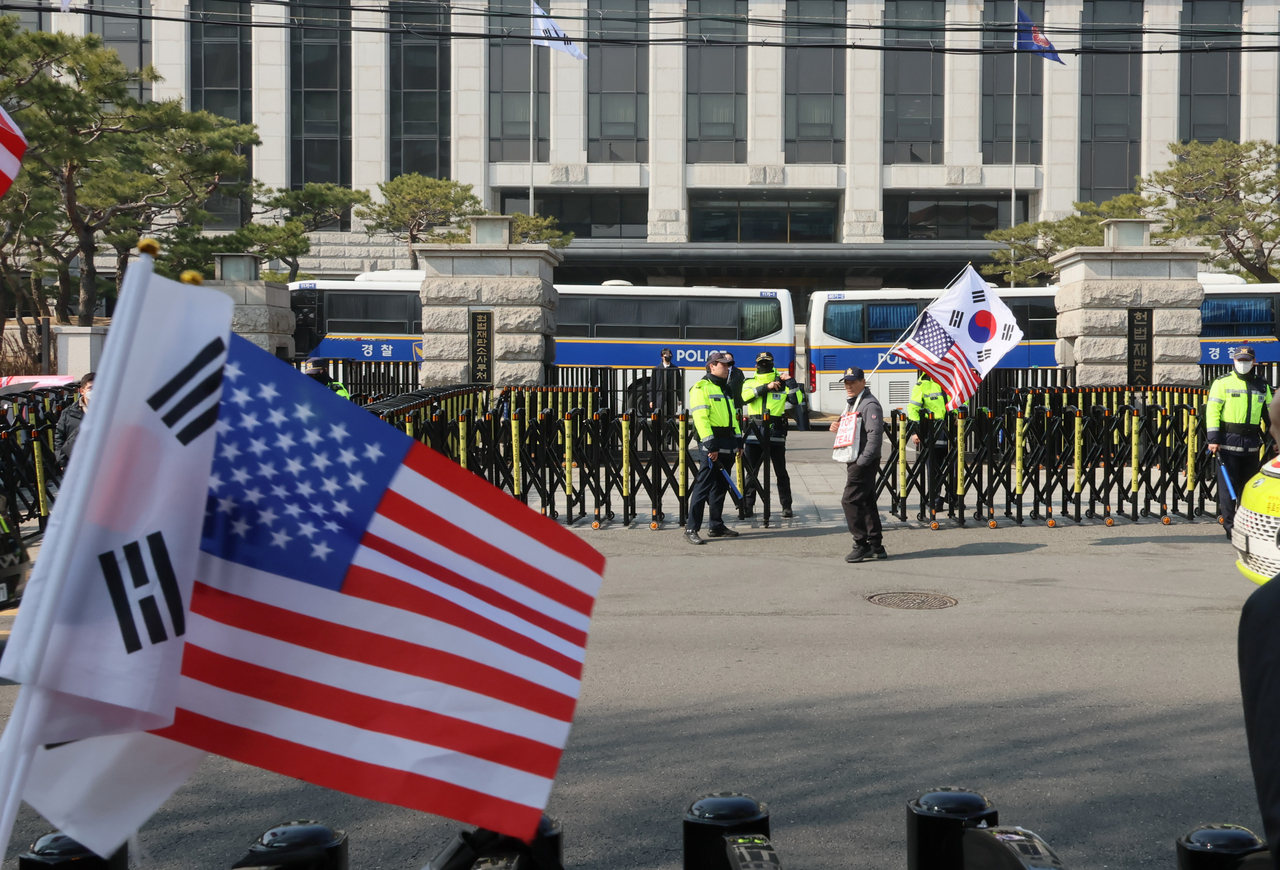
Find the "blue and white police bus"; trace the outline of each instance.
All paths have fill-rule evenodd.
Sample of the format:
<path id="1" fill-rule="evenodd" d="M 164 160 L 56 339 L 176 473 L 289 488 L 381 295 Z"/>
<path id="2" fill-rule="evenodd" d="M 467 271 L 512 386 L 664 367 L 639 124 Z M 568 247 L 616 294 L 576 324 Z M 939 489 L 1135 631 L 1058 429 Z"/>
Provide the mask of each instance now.
<path id="1" fill-rule="evenodd" d="M 915 320 L 920 312 L 941 294 L 941 290 L 877 289 L 814 293 L 811 298 L 806 338 L 811 410 L 838 414 L 844 407 L 843 370 L 854 365 L 870 373 L 879 365 L 879 370 L 870 379 L 870 387 L 886 408 L 901 408 L 908 402 L 917 374 L 912 364 L 889 353 L 894 343 Z M 1280 291 L 1276 285 L 1249 284 L 1237 276 L 1215 273 L 1199 274 L 1207 296 L 1202 306 L 1201 364 L 1228 363 L 1235 347 L 1246 342 L 1254 346 L 1260 362 L 1280 361 L 1280 345 L 1277 341 L 1276 314 Z M 1024 340 L 998 364 L 1004 368 L 1056 367 L 1054 352 L 1056 332 L 1055 286 L 1038 288 L 998 289 L 999 295 L 1012 310 L 1024 334 Z"/>
<path id="2" fill-rule="evenodd" d="M 686 387 L 702 376 L 708 354 L 717 350 L 734 352 L 736 362 L 744 369 L 753 370 L 756 355 L 765 350 L 773 354 L 776 369 L 795 374 L 795 326 L 791 295 L 787 290 L 725 289 L 711 287 L 659 288 L 633 286 L 619 282 L 603 286 L 558 285 L 556 364 L 564 366 L 594 366 L 620 368 L 647 368 L 659 365 L 661 348 L 671 348 L 675 364 L 685 370 Z M 418 288 L 425 273 L 405 270 L 364 273 L 353 280 L 314 280 L 289 283 L 297 325 L 295 337 L 298 355 L 320 358 L 410 361 L 422 359 L 422 311 Z"/>

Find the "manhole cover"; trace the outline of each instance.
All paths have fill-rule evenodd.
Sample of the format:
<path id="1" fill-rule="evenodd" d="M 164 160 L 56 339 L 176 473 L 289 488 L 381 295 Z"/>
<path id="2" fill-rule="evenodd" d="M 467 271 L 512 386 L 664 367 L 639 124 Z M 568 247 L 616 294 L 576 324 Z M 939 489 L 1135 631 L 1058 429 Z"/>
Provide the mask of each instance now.
<path id="1" fill-rule="evenodd" d="M 934 610 L 948 608 L 958 604 L 958 600 L 943 595 L 921 592 L 887 592 L 869 596 L 867 600 L 876 605 L 899 609 L 924 610 Z"/>

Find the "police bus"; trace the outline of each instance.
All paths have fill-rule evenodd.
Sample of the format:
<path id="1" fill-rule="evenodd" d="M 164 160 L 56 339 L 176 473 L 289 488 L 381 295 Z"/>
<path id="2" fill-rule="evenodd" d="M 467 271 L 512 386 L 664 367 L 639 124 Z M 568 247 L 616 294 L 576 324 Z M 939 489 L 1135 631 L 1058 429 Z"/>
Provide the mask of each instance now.
<path id="1" fill-rule="evenodd" d="M 840 414 L 846 397 L 841 379 L 845 369 L 855 365 L 869 373 L 880 367 L 868 384 L 886 409 L 906 406 L 917 376 L 913 365 L 888 352 L 919 315 L 943 290 L 880 289 L 814 293 L 811 297 L 806 339 L 811 411 Z M 1246 341 L 1255 347 L 1259 362 L 1280 361 L 1280 346 L 1277 342 L 1276 313 L 1280 287 L 1247 283 L 1238 276 L 1202 272 L 1199 277 L 1207 295 L 1202 307 L 1201 364 L 1229 363 L 1234 347 Z M 1056 312 L 1053 286 L 1039 288 L 997 289 L 999 296 L 1012 310 L 1023 332 L 1023 341 L 998 364 L 999 368 L 1055 367 Z"/>
<path id="2" fill-rule="evenodd" d="M 685 390 L 704 374 L 706 358 L 712 351 L 732 351 L 739 366 L 751 371 L 758 353 L 769 350 L 779 370 L 795 376 L 795 323 L 790 292 L 782 289 L 654 288 L 611 282 L 606 285 L 558 285 L 556 360 L 557 365 L 639 369 L 659 366 L 661 348 L 671 348 L 675 364 L 685 371 Z M 422 311 L 419 288 L 425 272 L 388 270 L 361 274 L 353 280 L 312 280 L 289 283 L 292 305 L 297 318 L 295 340 L 299 356 L 362 360 L 418 361 L 422 359 Z"/>

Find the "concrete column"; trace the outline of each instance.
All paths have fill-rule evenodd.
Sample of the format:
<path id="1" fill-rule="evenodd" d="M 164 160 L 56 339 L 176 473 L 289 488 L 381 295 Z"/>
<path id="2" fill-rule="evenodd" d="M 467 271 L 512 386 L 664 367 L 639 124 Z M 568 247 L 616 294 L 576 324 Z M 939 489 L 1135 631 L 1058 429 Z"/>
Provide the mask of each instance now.
<path id="1" fill-rule="evenodd" d="M 153 0 L 152 7 L 155 14 L 164 18 L 179 19 L 174 21 L 158 20 L 152 21 L 152 64 L 164 79 L 152 85 L 153 98 L 158 101 L 179 98 L 187 108 L 190 97 L 189 26 L 185 21 L 189 10 L 187 0 Z"/>
<path id="2" fill-rule="evenodd" d="M 451 80 L 453 95 L 470 95 L 468 99 L 451 99 L 451 179 L 473 186 L 473 192 L 487 207 L 497 210 L 501 205 L 492 199 L 487 177 L 488 155 L 488 42 L 482 39 L 456 38 L 451 41 Z M 451 27 L 457 33 L 483 33 L 488 28 L 484 14 L 487 10 L 487 0 L 478 0 L 464 9 L 455 9 L 451 16 Z M 466 14 L 474 9 L 476 14 Z"/>
<path id="3" fill-rule="evenodd" d="M 389 179 L 389 35 L 384 32 L 352 30 L 352 132 L 352 188 L 365 190 L 380 199 L 378 184 Z M 352 28 L 388 28 L 389 16 L 384 4 L 378 3 L 352 8 Z"/>
<path id="4" fill-rule="evenodd" d="M 254 29 L 252 42 L 253 114 L 262 143 L 254 148 L 253 165 L 255 177 L 270 187 L 289 187 L 289 175 L 291 135 L 290 112 L 290 31 L 288 27 L 263 27 Z M 253 21 L 276 25 L 288 23 L 288 7 L 283 5 L 253 4 Z"/>
<path id="5" fill-rule="evenodd" d="M 1142 140 L 1140 156 L 1140 171 L 1143 176 L 1154 170 L 1166 168 L 1172 157 L 1167 145 L 1178 140 L 1180 79 L 1180 56 L 1176 54 L 1145 54 L 1142 60 Z M 1181 0 L 1146 0 L 1144 7 L 1144 22 L 1149 32 L 1153 28 L 1167 31 L 1162 34 L 1148 32 L 1144 37 L 1144 50 L 1177 48 L 1179 42 L 1177 37 L 1168 33 L 1169 29 L 1177 27 L 1180 21 Z"/>
<path id="6" fill-rule="evenodd" d="M 748 144 L 747 163 L 753 166 L 782 166 L 785 162 L 784 149 L 784 67 L 785 63 L 784 34 L 776 27 L 754 24 L 748 27 L 751 42 L 768 41 L 773 44 L 766 46 L 754 45 L 748 49 Z M 749 16 L 754 20 L 785 21 L 786 12 L 784 0 L 749 0 Z"/>
<path id="7" fill-rule="evenodd" d="M 1277 122 L 1277 89 L 1280 84 L 1280 61 L 1274 51 L 1242 52 L 1241 61 L 1241 141 L 1263 140 L 1275 142 L 1280 135 L 1280 126 Z M 1275 31 L 1280 20 L 1280 7 L 1275 0 L 1250 0 L 1243 7 L 1243 26 L 1245 30 Z M 1244 46 L 1274 44 L 1274 38 L 1260 35 L 1244 36 Z"/>
<path id="8" fill-rule="evenodd" d="M 587 125 L 587 62 L 578 60 L 567 53 L 540 47 L 536 50 L 550 52 L 551 91 L 550 96 L 550 164 L 583 166 L 584 170 L 563 173 L 568 178 L 585 177 Z M 593 48 L 584 43 L 587 6 L 585 0 L 556 0 L 553 10 L 549 10 L 566 33 L 588 55 Z"/>
<path id="9" fill-rule="evenodd" d="M 1043 136 L 1043 185 L 1039 202 L 1039 215 L 1030 215 L 1031 219 L 1055 220 L 1073 213 L 1073 204 L 1079 197 L 1080 121 L 1080 62 L 1076 55 L 1062 55 L 1066 65 L 1044 61 Z M 1045 12 L 1045 27 L 1079 28 L 1083 5 L 1081 0 L 1047 0 Z M 1076 33 L 1051 32 L 1050 39 L 1060 49 L 1079 48 L 1080 40 Z"/>
<path id="10" fill-rule="evenodd" d="M 650 93 L 650 140 L 648 242 L 686 242 L 689 234 L 686 186 L 686 48 L 682 45 L 654 45 L 649 47 Z M 683 38 L 685 29 L 681 19 L 685 13 L 685 4 L 679 0 L 655 0 L 650 5 L 651 19 L 670 18 L 668 22 L 651 24 L 650 33 L 652 39 Z"/>
<path id="11" fill-rule="evenodd" d="M 86 15 L 75 12 L 63 13 L 59 11 L 52 11 L 50 25 L 53 32 L 58 32 L 78 36 L 82 36 L 89 32 L 88 24 L 90 19 Z"/>
<path id="12" fill-rule="evenodd" d="M 847 243 L 883 242 L 882 186 L 883 182 L 883 53 L 872 48 L 861 50 L 856 48 L 847 53 L 846 72 L 846 180 L 842 240 Z M 851 26 L 850 37 L 856 45 L 876 46 L 882 43 L 882 32 L 876 28 L 883 22 L 883 3 L 878 0 L 851 0 L 847 7 L 847 19 Z M 873 29 L 851 29 L 866 25 Z"/>
<path id="13" fill-rule="evenodd" d="M 948 173 L 948 184 L 954 178 L 962 179 L 961 183 L 969 183 L 981 179 L 981 111 L 982 107 L 981 54 L 947 54 L 944 61 L 945 89 L 944 112 L 944 162 L 949 167 L 964 167 L 970 171 L 959 173 Z M 946 36 L 947 48 L 981 48 L 981 34 L 976 28 L 982 21 L 982 0 L 962 0 L 946 3 L 946 21 L 949 26 L 975 26 L 971 31 L 949 31 Z"/>

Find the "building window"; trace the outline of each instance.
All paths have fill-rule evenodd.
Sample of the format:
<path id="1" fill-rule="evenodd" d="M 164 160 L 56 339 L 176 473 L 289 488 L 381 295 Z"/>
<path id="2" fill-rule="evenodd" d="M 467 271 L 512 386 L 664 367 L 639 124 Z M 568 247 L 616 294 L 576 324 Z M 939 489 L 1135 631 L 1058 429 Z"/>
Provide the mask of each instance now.
<path id="1" fill-rule="evenodd" d="M 536 99 L 535 112 L 536 162 L 547 162 L 549 158 L 550 96 L 550 49 L 532 47 L 527 38 L 513 41 L 493 39 L 489 44 L 489 162 L 528 162 L 530 138 L 530 49 L 534 50 L 536 69 Z M 516 0 L 501 0 L 490 4 L 490 32 L 518 37 L 528 37 L 530 33 L 530 4 Z M 545 4 L 540 4 L 549 14 L 552 10 Z"/>
<path id="2" fill-rule="evenodd" d="M 191 91 L 190 108 L 194 111 L 205 111 L 245 124 L 252 123 L 252 28 L 247 26 L 251 20 L 251 4 L 238 0 L 190 0 L 190 75 Z M 251 205 L 248 198 L 216 194 L 203 205 L 210 216 L 205 225 L 211 228 L 235 228 L 251 220 Z M 246 167 L 248 177 L 252 177 L 252 165 Z M 251 151 L 246 149 L 246 158 L 251 160 Z"/>
<path id="3" fill-rule="evenodd" d="M 615 162 L 648 163 L 648 47 L 643 44 L 648 38 L 648 0 L 589 0 L 588 38 L 593 41 L 587 60 L 588 84 L 588 130 L 587 153 L 589 162 Z M 607 40 L 633 40 L 636 44 L 610 44 Z"/>
<path id="4" fill-rule="evenodd" d="M 986 191 L 981 194 L 935 194 L 927 192 L 907 194 L 885 194 L 883 201 L 885 239 L 932 240 L 981 240 L 992 231 L 1010 226 L 1010 198 L 1008 192 Z M 1028 197 L 1023 194 L 1017 198 L 1016 224 L 1026 220 Z"/>
<path id="5" fill-rule="evenodd" d="M 24 30 L 34 32 L 49 32 L 51 28 L 50 12 L 44 9 L 25 8 L 14 10 L 5 14 L 17 14 L 19 27 Z"/>
<path id="6" fill-rule="evenodd" d="M 345 0 L 308 0 L 292 6 L 291 83 L 291 187 L 298 188 L 308 182 L 331 183 L 348 186 L 351 182 L 351 68 L 350 7 Z"/>
<path id="7" fill-rule="evenodd" d="M 723 43 L 743 43 L 691 45 L 687 50 L 687 163 L 745 163 L 747 147 L 747 0 L 688 0 L 690 42 L 701 36 Z"/>
<path id="8" fill-rule="evenodd" d="M 397 2 L 392 8 L 390 46 L 390 177 L 413 173 L 436 178 L 448 178 L 450 171 L 450 76 L 449 9 L 444 3 L 412 4 Z"/>
<path id="9" fill-rule="evenodd" d="M 1140 166 L 1142 91 L 1142 55 L 1137 53 L 1125 54 L 1126 49 L 1141 49 L 1142 0 L 1084 0 L 1082 43 L 1085 47 L 1111 48 L 1115 53 L 1080 54 L 1081 82 L 1080 138 L 1080 200 L 1100 203 L 1132 191 Z"/>
<path id="10" fill-rule="evenodd" d="M 697 201 L 690 200 L 690 240 L 696 242 L 769 243 L 836 242 L 836 200 L 779 200 L 751 198 Z"/>
<path id="11" fill-rule="evenodd" d="M 883 52 L 884 112 L 884 163 L 925 163 L 942 164 L 943 158 L 944 54 L 931 50 L 944 48 L 945 3 L 941 0 L 885 0 L 885 48 L 900 47 L 914 49 L 906 51 L 887 51 Z"/>
<path id="12" fill-rule="evenodd" d="M 786 0 L 787 44 L 785 59 L 784 151 L 786 163 L 843 163 L 845 151 L 845 49 L 831 46 L 845 42 L 846 0 Z"/>
<path id="13" fill-rule="evenodd" d="M 106 48 L 115 49 L 128 70 L 135 71 L 151 64 L 151 6 L 149 0 L 93 0 L 92 8 L 142 17 L 117 17 L 102 15 L 89 15 L 89 31 L 100 35 Z M 145 101 L 151 98 L 152 87 L 150 83 L 136 82 L 129 89 L 134 98 Z"/>
<path id="14" fill-rule="evenodd" d="M 1240 135 L 1241 52 L 1220 51 L 1183 53 L 1180 60 L 1179 136 L 1184 143 L 1193 140 L 1209 143 L 1222 139 L 1238 142 Z M 1183 49 L 1221 48 L 1241 45 L 1242 3 L 1238 0 L 1183 0 L 1181 16 L 1181 45 Z"/>
<path id="15" fill-rule="evenodd" d="M 574 233 L 576 238 L 646 238 L 647 232 L 648 192 L 554 193 L 539 191 L 535 193 L 535 212 L 539 215 L 556 217 L 558 230 Z M 528 190 L 502 191 L 501 200 L 503 214 L 528 213 Z"/>
<path id="16" fill-rule="evenodd" d="M 1011 144 L 1016 141 L 1018 164 L 1040 164 L 1042 160 L 1043 71 L 1046 61 L 1030 52 L 984 54 L 982 62 L 983 93 L 982 108 L 982 148 L 984 164 L 1008 164 L 1012 162 Z M 1001 29 L 984 30 L 984 48 L 1011 49 L 1014 43 L 1015 3 L 1011 0 L 986 0 L 983 9 L 983 23 L 1005 25 Z M 1040 0 L 1021 0 L 1018 7 L 1035 21 L 1043 21 L 1044 3 Z M 1017 123 L 1013 119 L 1014 101 L 1012 95 L 1015 61 L 1017 65 Z"/>
<path id="17" fill-rule="evenodd" d="M 1272 297 L 1228 298 L 1213 296 L 1202 302 L 1202 337 L 1212 337 L 1274 336 L 1276 321 Z"/>

